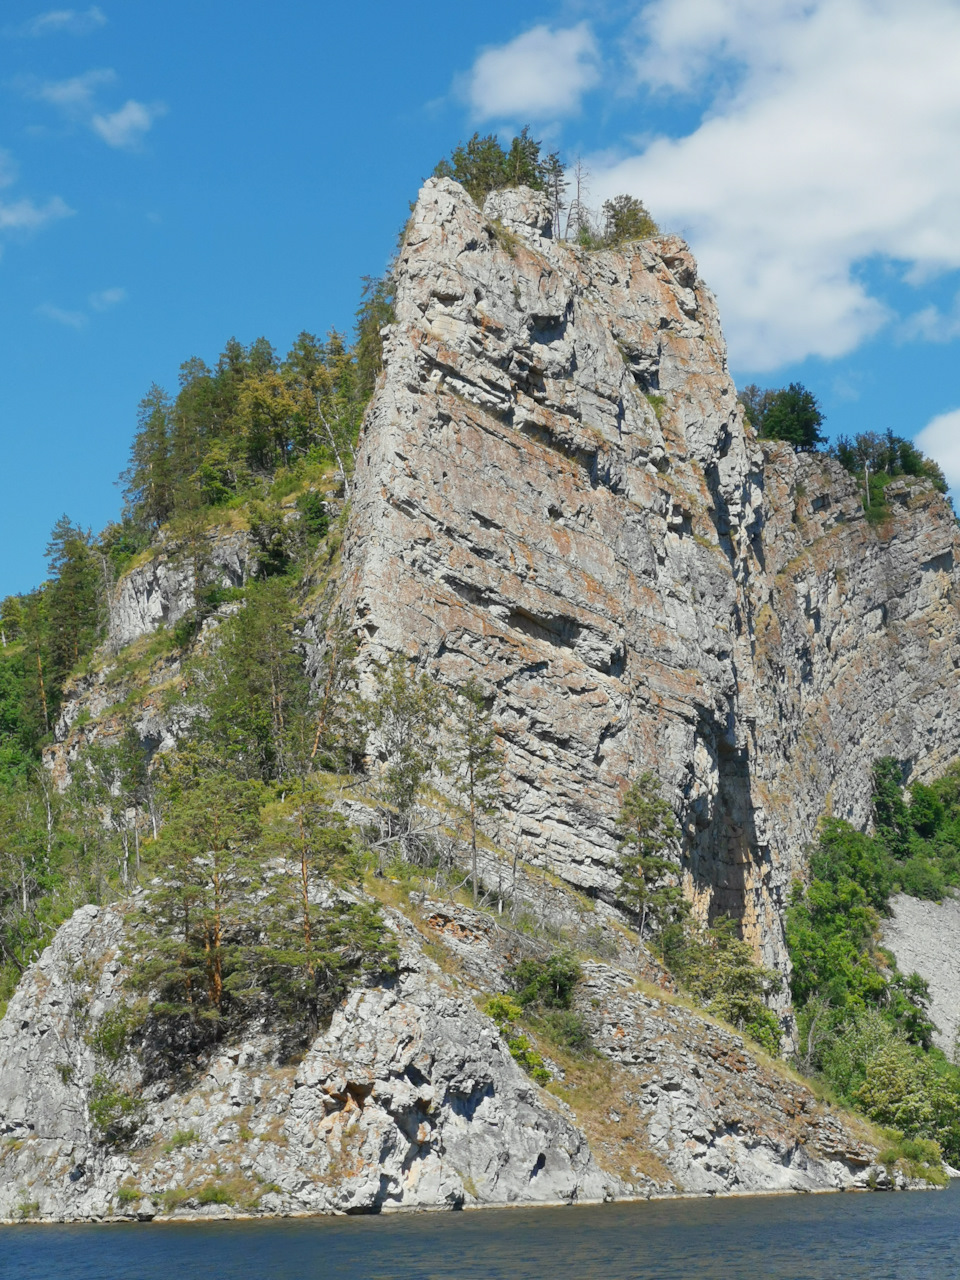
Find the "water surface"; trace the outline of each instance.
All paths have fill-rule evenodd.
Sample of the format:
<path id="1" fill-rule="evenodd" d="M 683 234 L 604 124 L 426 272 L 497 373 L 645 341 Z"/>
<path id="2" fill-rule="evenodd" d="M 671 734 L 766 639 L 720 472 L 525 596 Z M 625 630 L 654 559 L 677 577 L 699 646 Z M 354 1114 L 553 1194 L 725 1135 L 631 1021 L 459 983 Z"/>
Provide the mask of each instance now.
<path id="1" fill-rule="evenodd" d="M 27 1226 L 0 1228 L 0 1277 L 9 1280 L 395 1280 L 655 1280 L 926 1280 L 956 1280 L 960 1275 L 960 1182 L 942 1193 L 854 1194 L 657 1202 L 555 1209 L 527 1209 L 285 1221 L 53 1227 Z"/>

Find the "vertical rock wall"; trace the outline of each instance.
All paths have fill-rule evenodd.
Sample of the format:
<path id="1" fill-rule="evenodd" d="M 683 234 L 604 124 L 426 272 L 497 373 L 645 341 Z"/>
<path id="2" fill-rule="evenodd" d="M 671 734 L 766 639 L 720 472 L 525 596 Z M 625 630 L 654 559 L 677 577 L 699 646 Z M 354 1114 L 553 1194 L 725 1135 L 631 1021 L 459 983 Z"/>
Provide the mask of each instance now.
<path id="1" fill-rule="evenodd" d="M 590 891 L 610 893 L 616 885 L 614 819 L 625 780 L 644 767 L 658 771 L 681 816 L 690 889 L 702 916 L 731 911 L 769 962 L 785 964 L 780 911 L 801 851 L 825 805 L 856 819 L 865 816 L 865 770 L 881 751 L 911 757 L 920 773 L 937 767 L 958 750 L 955 535 L 950 509 L 924 482 L 891 486 L 893 516 L 876 528 L 864 520 L 852 479 L 830 460 L 759 444 L 745 426 L 729 374 L 715 305 L 684 242 L 670 236 L 592 254 L 552 239 L 545 201 L 529 190 L 494 193 L 481 212 L 455 182 L 433 178 L 424 186 L 399 257 L 396 323 L 386 332 L 384 376 L 365 422 L 346 546 L 341 606 L 362 636 L 366 661 L 403 651 L 450 685 L 477 675 L 492 696 L 509 760 L 508 822 L 521 853 Z"/>

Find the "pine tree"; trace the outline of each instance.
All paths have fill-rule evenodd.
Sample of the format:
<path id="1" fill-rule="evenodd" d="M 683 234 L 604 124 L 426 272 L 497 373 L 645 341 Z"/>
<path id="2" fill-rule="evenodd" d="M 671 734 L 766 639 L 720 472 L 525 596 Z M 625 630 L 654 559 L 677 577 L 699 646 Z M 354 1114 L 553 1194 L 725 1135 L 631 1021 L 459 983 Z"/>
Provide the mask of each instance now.
<path id="1" fill-rule="evenodd" d="M 137 523 L 150 529 L 156 529 L 168 519 L 174 507 L 175 481 L 172 454 L 172 405 L 165 391 L 154 383 L 138 406 L 137 428 L 131 448 L 129 465 L 122 477 L 127 515 Z"/>
<path id="2" fill-rule="evenodd" d="M 195 733 L 203 741 L 211 744 L 243 777 L 284 780 L 293 774 L 297 737 L 302 743 L 308 731 L 301 726 L 309 700 L 309 683 L 294 647 L 292 606 L 286 583 L 273 578 L 248 586 L 245 605 L 223 626 L 219 643 L 211 653 L 199 659 L 192 669 L 192 679 L 204 702 L 206 715 L 197 722 Z"/>
<path id="3" fill-rule="evenodd" d="M 65 514 L 58 520 L 51 533 L 46 552 L 52 579 L 46 590 L 46 615 L 49 658 L 54 677 L 58 684 L 64 680 L 79 660 L 80 656 L 91 648 L 97 639 L 100 615 L 99 600 L 101 577 L 92 546 L 92 536 L 74 525 Z"/>
<path id="4" fill-rule="evenodd" d="M 622 849 L 620 899 L 640 917 L 640 939 L 644 938 L 648 922 L 652 919 L 659 929 L 685 915 L 688 909 L 674 862 L 663 855 L 679 838 L 680 832 L 672 809 L 660 793 L 660 782 L 652 772 L 644 771 L 625 791 L 617 824 L 623 834 L 620 845 Z"/>
<path id="5" fill-rule="evenodd" d="M 259 783 L 225 774 L 212 756 L 199 752 L 185 752 L 169 772 L 167 782 L 168 818 L 151 853 L 151 879 L 139 908 L 137 942 L 141 957 L 132 971 L 134 987 L 151 995 L 151 1011 L 160 1017 L 181 1018 L 216 1029 L 232 1013 L 242 1016 L 245 1001 L 251 997 L 251 969 L 247 950 L 251 944 L 250 907 L 261 881 L 261 863 L 257 847 L 261 832 L 260 809 L 263 794 Z"/>
<path id="6" fill-rule="evenodd" d="M 459 690 L 452 703 L 453 719 L 450 759 L 453 783 L 467 811 L 472 855 L 471 863 L 473 900 L 475 905 L 478 897 L 478 870 L 477 841 L 481 820 L 495 813 L 502 784 L 501 776 L 505 761 L 482 687 L 472 676 Z"/>
<path id="7" fill-rule="evenodd" d="M 433 773 L 443 771 L 446 765 L 439 748 L 439 734 L 447 706 L 445 695 L 438 685 L 424 674 L 417 674 L 406 659 L 395 654 L 387 665 L 377 668 L 375 696 L 366 703 L 365 714 L 377 760 L 374 769 L 372 791 L 386 835 L 403 837 L 409 834 L 412 815 L 417 799 Z"/>

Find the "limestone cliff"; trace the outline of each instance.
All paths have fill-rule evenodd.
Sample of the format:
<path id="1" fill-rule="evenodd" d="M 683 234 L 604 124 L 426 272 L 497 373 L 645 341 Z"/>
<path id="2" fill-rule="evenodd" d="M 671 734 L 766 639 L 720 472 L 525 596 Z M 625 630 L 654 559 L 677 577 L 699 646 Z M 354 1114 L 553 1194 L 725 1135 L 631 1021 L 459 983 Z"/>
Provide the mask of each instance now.
<path id="1" fill-rule="evenodd" d="M 891 516 L 879 525 L 865 520 L 853 480 L 832 460 L 757 441 L 743 418 L 728 370 L 716 306 L 685 243 L 670 236 L 593 254 L 553 239 L 545 201 L 529 190 L 494 193 L 482 211 L 449 179 L 426 183 L 408 228 L 397 268 L 396 322 L 384 334 L 384 374 L 364 426 L 346 544 L 341 605 L 363 638 L 366 661 L 403 651 L 450 685 L 475 674 L 490 692 L 508 756 L 510 833 L 524 856 L 592 892 L 609 895 L 616 884 L 613 822 L 624 780 L 644 766 L 659 772 L 683 819 L 685 872 L 701 915 L 732 912 L 768 961 L 785 967 L 781 906 L 818 817 L 826 808 L 858 822 L 866 817 L 869 761 L 885 752 L 912 761 L 917 777 L 935 773 L 960 746 L 957 531 L 949 505 L 923 480 L 890 485 Z"/>

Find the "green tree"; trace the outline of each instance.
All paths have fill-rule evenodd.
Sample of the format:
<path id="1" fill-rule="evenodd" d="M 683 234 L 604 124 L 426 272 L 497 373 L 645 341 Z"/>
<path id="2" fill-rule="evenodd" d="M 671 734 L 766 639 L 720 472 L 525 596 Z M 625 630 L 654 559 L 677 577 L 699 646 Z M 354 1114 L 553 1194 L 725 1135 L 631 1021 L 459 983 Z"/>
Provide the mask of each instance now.
<path id="1" fill-rule="evenodd" d="M 187 752 L 170 768 L 166 783 L 169 806 L 168 818 L 151 853 L 152 877 L 137 908 L 137 945 L 140 957 L 133 966 L 132 981 L 135 988 L 149 994 L 151 1014 L 163 1018 L 188 1019 L 197 1029 L 205 1025 L 215 1034 L 231 1013 L 241 1017 L 251 995 L 250 910 L 263 874 L 257 848 L 261 832 L 260 808 L 263 794 L 258 782 L 233 776 L 219 768 L 214 758 L 199 752 Z"/>
<path id="2" fill-rule="evenodd" d="M 440 748 L 440 732 L 447 708 L 447 700 L 441 688 L 425 674 L 419 674 L 403 656 L 393 655 L 387 664 L 376 667 L 374 696 L 365 703 L 364 712 L 374 757 L 372 792 L 387 840 L 398 838 L 409 846 L 416 801 L 432 776 L 446 767 Z"/>
<path id="3" fill-rule="evenodd" d="M 92 648 L 99 635 L 101 574 L 94 554 L 91 535 L 75 526 L 65 514 L 58 520 L 51 533 L 46 552 L 52 578 L 46 590 L 46 625 L 50 666 L 57 684 L 62 684 L 82 656 Z"/>
<path id="4" fill-rule="evenodd" d="M 495 814 L 502 785 L 502 776 L 505 760 L 482 686 L 472 676 L 458 691 L 451 704 L 453 713 L 450 752 L 450 765 L 453 785 L 467 812 L 471 850 L 471 866 L 473 901 L 478 900 L 478 870 L 477 841 L 482 819 Z"/>
<path id="5" fill-rule="evenodd" d="M 909 810 L 903 795 L 904 778 L 900 763 L 892 757 L 881 757 L 874 762 L 872 768 L 873 792 L 873 816 L 878 834 L 892 854 L 897 858 L 902 859 L 909 855 L 910 847 L 911 826 Z"/>
<path id="6" fill-rule="evenodd" d="M 674 934 L 672 949 L 668 951 L 670 967 L 686 991 L 710 1012 L 749 1035 L 775 1056 L 779 1051 L 781 1032 L 776 1016 L 766 1005 L 766 1000 L 783 985 L 780 975 L 756 963 L 749 945 L 739 937 L 737 923 L 728 917 L 719 917 L 712 928 L 683 936 L 681 940 Z"/>
<path id="7" fill-rule="evenodd" d="M 762 433 L 765 417 L 775 397 L 779 393 L 774 389 L 760 387 L 756 384 L 748 384 L 742 388 L 736 397 L 743 407 L 746 419 L 758 434 Z"/>
<path id="8" fill-rule="evenodd" d="M 316 784 L 301 777 L 289 802 L 265 828 L 262 848 L 273 869 L 267 876 L 268 890 L 260 902 L 261 945 L 252 959 L 259 972 L 264 989 L 272 996 L 284 1018 L 293 1026 L 294 1038 L 313 1035 L 323 1014 L 332 1010 L 357 975 L 393 971 L 397 954 L 392 935 L 385 931 L 378 911 L 367 904 L 332 893 L 335 887 L 357 883 L 362 877 L 362 861 L 354 833 Z"/>
<path id="9" fill-rule="evenodd" d="M 172 513 L 175 493 L 175 477 L 172 455 L 172 405 L 166 392 L 154 383 L 138 405 L 137 427 L 131 447 L 129 465 L 121 478 L 127 515 L 152 530 L 158 529 Z"/>
<path id="10" fill-rule="evenodd" d="M 496 136 L 475 134 L 465 143 L 459 143 L 449 158 L 441 160 L 434 170 L 434 176 L 450 177 L 460 183 L 479 205 L 491 191 L 508 187 L 525 186 L 538 190 L 549 190 L 555 204 L 559 204 L 564 182 L 564 168 L 557 153 L 541 156 L 541 143 L 530 136 L 530 126 L 524 126 L 512 140 L 509 149 L 504 150 Z"/>
<path id="11" fill-rule="evenodd" d="M 195 662 L 190 671 L 191 688 L 199 693 L 206 713 L 197 720 L 194 733 L 242 776 L 265 780 L 289 778 L 295 772 L 293 756 L 304 735 L 303 719 L 307 713 L 310 686 L 295 648 L 292 605 L 288 585 L 280 579 L 272 578 L 249 585 L 242 608 L 222 626 L 218 644 Z"/>
<path id="12" fill-rule="evenodd" d="M 768 402 L 758 432 L 763 438 L 786 441 L 799 450 L 811 450 L 826 441 L 820 430 L 825 418 L 814 395 L 799 383 L 791 383 L 788 387 L 775 392 Z"/>
<path id="13" fill-rule="evenodd" d="M 604 221 L 604 243 L 614 246 L 631 241 L 645 239 L 659 234 L 659 228 L 641 201 L 629 195 L 620 195 L 604 202 L 602 210 Z"/>
<path id="14" fill-rule="evenodd" d="M 651 772 L 645 771 L 626 788 L 617 822 L 621 834 L 621 882 L 618 896 L 623 903 L 640 918 L 640 938 L 644 939 L 648 923 L 652 921 L 658 930 L 684 917 L 689 908 L 683 894 L 677 867 L 666 854 L 679 839 L 680 833 L 672 808 L 661 795 L 659 779 Z"/>

